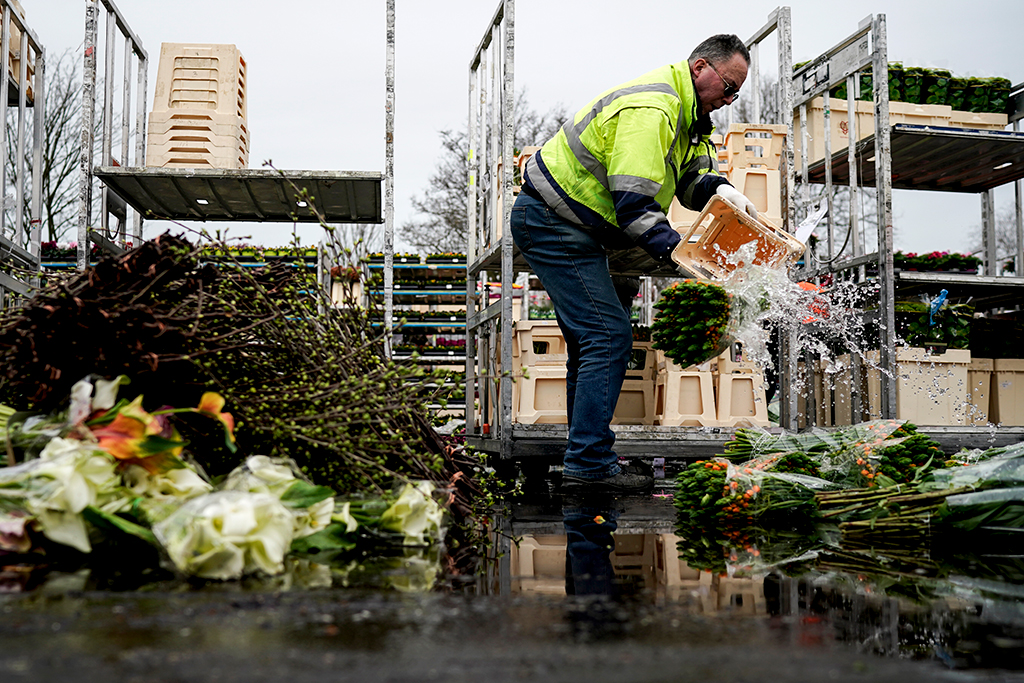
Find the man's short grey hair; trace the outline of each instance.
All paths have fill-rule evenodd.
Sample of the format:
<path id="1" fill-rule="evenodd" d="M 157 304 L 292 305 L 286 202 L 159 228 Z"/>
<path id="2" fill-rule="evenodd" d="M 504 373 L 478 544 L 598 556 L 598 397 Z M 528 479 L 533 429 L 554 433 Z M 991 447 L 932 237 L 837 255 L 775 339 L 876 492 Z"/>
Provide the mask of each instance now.
<path id="1" fill-rule="evenodd" d="M 742 40 L 733 34 L 717 34 L 700 43 L 693 51 L 689 57 L 689 63 L 702 58 L 706 61 L 713 64 L 720 64 L 729 60 L 736 54 L 740 54 L 749 67 L 751 60 L 749 52 Z"/>

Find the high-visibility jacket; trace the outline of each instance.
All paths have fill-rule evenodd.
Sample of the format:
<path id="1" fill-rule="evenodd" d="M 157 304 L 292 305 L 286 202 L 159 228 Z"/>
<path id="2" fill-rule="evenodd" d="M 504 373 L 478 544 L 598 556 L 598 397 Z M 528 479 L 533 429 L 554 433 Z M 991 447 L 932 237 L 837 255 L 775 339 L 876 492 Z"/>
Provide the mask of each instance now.
<path id="1" fill-rule="evenodd" d="M 640 245 L 657 258 L 666 259 L 680 239 L 668 224 L 666 213 L 674 195 L 685 207 L 700 211 L 719 185 L 728 181 L 717 174 L 717 153 L 709 138 L 713 130 L 709 117 L 701 114 L 699 99 L 694 88 L 687 61 L 662 67 L 604 93 L 575 114 L 550 141 L 526 162 L 524 182 L 529 193 L 537 195 L 563 218 L 593 230 L 604 246 L 621 249 Z"/>

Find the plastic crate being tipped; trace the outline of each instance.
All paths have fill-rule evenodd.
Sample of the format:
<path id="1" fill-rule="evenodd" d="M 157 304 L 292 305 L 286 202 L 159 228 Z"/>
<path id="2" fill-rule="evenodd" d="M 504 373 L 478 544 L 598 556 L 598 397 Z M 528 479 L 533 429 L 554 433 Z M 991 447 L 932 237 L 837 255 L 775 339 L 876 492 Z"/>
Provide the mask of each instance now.
<path id="1" fill-rule="evenodd" d="M 682 235 L 682 239 L 672 254 L 672 260 L 697 279 L 722 280 L 743 263 L 737 261 L 737 253 L 741 247 L 753 241 L 756 245 L 753 263 L 771 268 L 783 268 L 795 263 L 805 251 L 804 245 L 791 235 L 761 218 L 756 220 L 721 196 L 715 194 L 695 221 Z"/>

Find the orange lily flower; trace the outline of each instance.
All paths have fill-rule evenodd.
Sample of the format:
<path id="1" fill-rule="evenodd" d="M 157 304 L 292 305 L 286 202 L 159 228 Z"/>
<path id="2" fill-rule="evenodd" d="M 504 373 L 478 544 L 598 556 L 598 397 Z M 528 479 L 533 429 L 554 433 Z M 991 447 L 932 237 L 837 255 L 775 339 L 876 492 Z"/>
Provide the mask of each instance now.
<path id="1" fill-rule="evenodd" d="M 198 408 L 199 412 L 206 414 L 220 421 L 225 428 L 228 437 L 231 443 L 235 443 L 235 437 L 234 432 L 235 424 L 233 416 L 227 412 L 222 412 L 226 400 L 219 394 L 215 392 L 205 392 L 202 396 Z"/>

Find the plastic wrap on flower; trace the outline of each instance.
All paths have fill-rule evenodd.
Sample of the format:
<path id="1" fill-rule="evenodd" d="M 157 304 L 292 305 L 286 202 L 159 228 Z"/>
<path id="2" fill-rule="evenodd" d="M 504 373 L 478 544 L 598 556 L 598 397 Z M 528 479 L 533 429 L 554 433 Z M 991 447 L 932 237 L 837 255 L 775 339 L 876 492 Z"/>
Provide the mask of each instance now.
<path id="1" fill-rule="evenodd" d="M 213 579 L 233 579 L 259 570 L 270 575 L 283 571 L 283 560 L 293 538 L 293 515 L 274 495 L 239 491 L 220 491 L 205 495 L 187 502 L 165 520 L 154 525 L 153 532 L 178 570 L 188 575 Z"/>
<path id="2" fill-rule="evenodd" d="M 837 433 L 839 437 L 830 449 L 823 452 L 818 456 L 822 476 L 843 486 L 852 488 L 882 486 L 911 482 L 932 469 L 945 466 L 945 457 L 936 441 L 925 435 L 916 433 L 914 425 L 895 420 L 879 420 L 860 425 Z"/>
<path id="3" fill-rule="evenodd" d="M 422 481 L 415 485 L 407 483 L 402 489 L 398 498 L 381 516 L 380 528 L 404 534 L 404 545 L 429 544 L 441 538 L 443 534 L 442 526 L 444 518 L 444 510 L 433 497 L 434 486 L 430 482 Z"/>
<path id="4" fill-rule="evenodd" d="M 774 521 L 784 517 L 794 522 L 809 522 L 816 514 L 814 496 L 816 492 L 837 489 L 837 484 L 821 478 L 796 473 L 773 471 L 757 461 L 738 465 L 727 462 L 723 500 L 728 508 L 732 508 L 737 515 L 746 516 L 753 521 L 769 514 Z M 772 458 L 766 458 L 764 462 L 771 462 Z"/>
<path id="5" fill-rule="evenodd" d="M 0 507 L 23 510 L 33 516 L 45 535 L 52 541 L 73 547 L 83 552 L 91 552 L 87 528 L 81 514 L 86 507 L 104 504 L 117 495 L 119 482 L 114 460 L 93 444 L 58 437 L 51 440 L 38 458 L 12 467 L 0 468 Z"/>

